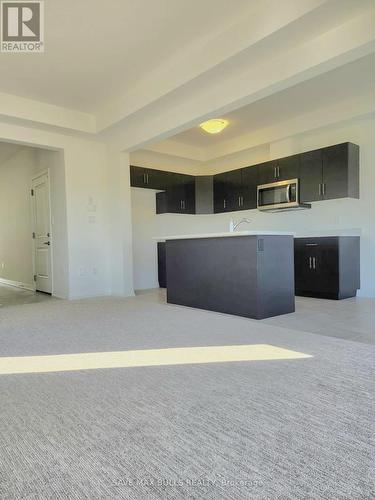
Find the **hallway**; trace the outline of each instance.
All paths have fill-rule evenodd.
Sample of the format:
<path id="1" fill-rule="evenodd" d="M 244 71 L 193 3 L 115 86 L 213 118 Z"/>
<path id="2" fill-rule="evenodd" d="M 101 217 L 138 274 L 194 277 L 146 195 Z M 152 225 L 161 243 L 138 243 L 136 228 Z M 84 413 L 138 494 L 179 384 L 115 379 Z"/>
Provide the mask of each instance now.
<path id="1" fill-rule="evenodd" d="M 57 300 L 48 295 L 40 292 L 36 292 L 15 287 L 6 285 L 0 284 L 0 308 L 11 306 L 34 303 Z"/>

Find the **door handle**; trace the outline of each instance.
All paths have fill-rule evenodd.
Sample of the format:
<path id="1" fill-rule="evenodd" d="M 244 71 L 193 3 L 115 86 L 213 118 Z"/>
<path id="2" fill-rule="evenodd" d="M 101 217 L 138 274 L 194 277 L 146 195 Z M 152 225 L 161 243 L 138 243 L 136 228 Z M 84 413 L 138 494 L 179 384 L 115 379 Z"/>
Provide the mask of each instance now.
<path id="1" fill-rule="evenodd" d="M 50 246 L 50 241 L 46 242 L 45 242 L 42 244 Z"/>
<path id="2" fill-rule="evenodd" d="M 291 201 L 291 185 L 290 183 L 287 187 L 286 195 L 287 197 L 287 202 L 290 203 Z"/>

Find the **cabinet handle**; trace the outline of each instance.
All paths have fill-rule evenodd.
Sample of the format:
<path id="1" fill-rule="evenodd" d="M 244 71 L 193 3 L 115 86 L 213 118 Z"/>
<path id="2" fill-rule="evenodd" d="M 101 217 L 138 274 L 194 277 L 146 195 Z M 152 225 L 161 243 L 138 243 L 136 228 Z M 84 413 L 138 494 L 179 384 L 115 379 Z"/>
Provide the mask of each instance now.
<path id="1" fill-rule="evenodd" d="M 241 198 L 239 195 L 238 200 L 238 206 L 241 207 Z"/>
<path id="2" fill-rule="evenodd" d="M 146 184 L 146 174 L 143 174 L 143 183 Z"/>
<path id="3" fill-rule="evenodd" d="M 277 175 L 279 179 L 280 177 L 280 168 L 281 167 L 277 166 Z"/>
<path id="4" fill-rule="evenodd" d="M 319 196 L 322 196 L 322 185 L 320 182 L 319 187 Z"/>
<path id="5" fill-rule="evenodd" d="M 244 199 L 242 195 L 241 197 L 241 207 L 245 206 L 244 205 Z"/>
<path id="6" fill-rule="evenodd" d="M 146 174 L 146 183 L 149 184 L 149 174 Z"/>
<path id="7" fill-rule="evenodd" d="M 275 165 L 274 170 L 274 178 L 277 179 L 277 168 Z"/>
<path id="8" fill-rule="evenodd" d="M 225 210 L 226 206 L 226 199 L 224 199 L 223 202 L 223 207 Z"/>
<path id="9" fill-rule="evenodd" d="M 312 257 L 309 257 L 309 267 L 311 271 L 312 268 Z"/>
<path id="10" fill-rule="evenodd" d="M 322 185 L 322 195 L 325 196 L 326 192 L 326 185 L 324 182 Z"/>
<path id="11" fill-rule="evenodd" d="M 316 270 L 317 268 L 316 264 L 317 260 L 316 262 L 316 257 L 314 257 L 313 260 L 313 269 Z"/>

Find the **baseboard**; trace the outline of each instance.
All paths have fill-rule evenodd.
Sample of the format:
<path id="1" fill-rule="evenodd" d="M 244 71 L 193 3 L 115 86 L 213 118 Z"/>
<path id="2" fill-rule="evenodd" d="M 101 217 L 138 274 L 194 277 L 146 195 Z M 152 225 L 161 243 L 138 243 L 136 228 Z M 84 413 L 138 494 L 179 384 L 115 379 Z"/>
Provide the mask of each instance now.
<path id="1" fill-rule="evenodd" d="M 52 297 L 59 299 L 65 300 L 69 300 L 67 296 L 65 295 L 63 295 L 52 293 Z"/>
<path id="2" fill-rule="evenodd" d="M 2 284 L 15 287 L 31 291 L 35 291 L 35 287 L 31 284 L 24 283 L 16 281 L 9 280 L 2 278 L 0 278 L 0 283 L 2 283 Z"/>
<path id="3" fill-rule="evenodd" d="M 83 299 L 100 298 L 107 297 L 111 295 L 109 292 L 99 292 L 95 293 L 75 294 L 69 294 L 68 300 L 79 300 Z"/>

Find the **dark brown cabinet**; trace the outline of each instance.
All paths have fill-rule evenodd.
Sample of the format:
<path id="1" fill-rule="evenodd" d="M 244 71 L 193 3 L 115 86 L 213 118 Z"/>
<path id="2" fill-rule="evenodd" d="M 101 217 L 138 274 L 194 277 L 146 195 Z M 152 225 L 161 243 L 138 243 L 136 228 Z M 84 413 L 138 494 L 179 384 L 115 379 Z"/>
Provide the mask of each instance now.
<path id="1" fill-rule="evenodd" d="M 340 237 L 295 238 L 295 281 L 296 295 L 332 299 L 342 299 L 356 296 L 357 291 L 360 287 L 360 237 Z"/>
<path id="2" fill-rule="evenodd" d="M 322 199 L 322 191 L 323 169 L 322 150 L 320 149 L 301 154 L 300 169 L 300 198 L 303 203 L 308 202 L 317 201 Z"/>
<path id="3" fill-rule="evenodd" d="M 242 168 L 242 209 L 248 210 L 257 208 L 257 196 L 258 174 L 258 167 L 254 166 Z"/>
<path id="4" fill-rule="evenodd" d="M 250 209 L 254 209 L 257 205 L 256 201 L 258 180 L 257 175 L 257 167 L 246 167 L 214 176 L 214 209 L 215 213 L 227 212 Z"/>
<path id="5" fill-rule="evenodd" d="M 275 161 L 269 161 L 257 165 L 258 174 L 258 178 L 257 180 L 259 185 L 267 184 L 270 183 L 277 182 L 278 179 L 277 174 L 277 162 Z"/>
<path id="6" fill-rule="evenodd" d="M 242 176 L 241 169 L 235 170 L 215 175 L 214 178 L 214 209 L 215 213 L 235 211 L 241 209 L 241 205 L 242 199 L 241 200 L 242 188 Z"/>
<path id="7" fill-rule="evenodd" d="M 176 213 L 195 214 L 195 180 L 193 176 L 191 176 L 180 174 L 172 174 L 169 186 L 165 191 L 156 194 L 156 214 L 171 213 Z"/>
<path id="8" fill-rule="evenodd" d="M 278 176 L 277 180 L 281 181 L 295 179 L 300 177 L 300 155 L 293 155 L 277 160 L 277 172 Z"/>
<path id="9" fill-rule="evenodd" d="M 166 288 L 167 284 L 166 273 L 166 243 L 164 242 L 158 242 L 157 245 L 158 270 L 158 277 L 159 287 L 162 288 Z"/>
<path id="10" fill-rule="evenodd" d="M 323 200 L 344 198 L 346 197 L 359 198 L 359 147 L 351 143 L 344 143 L 301 154 L 300 177 L 301 202 L 309 202 Z"/>
<path id="11" fill-rule="evenodd" d="M 258 171 L 258 184 L 261 185 L 280 181 L 294 179 L 299 178 L 300 158 L 300 154 L 291 156 L 267 162 L 257 165 Z"/>
<path id="12" fill-rule="evenodd" d="M 156 195 L 156 213 L 220 213 L 253 209 L 257 208 L 257 186 L 270 183 L 299 178 L 300 194 L 300 201 L 304 203 L 348 197 L 359 198 L 359 146 L 348 142 L 251 166 L 225 172 L 212 176 L 196 177 L 188 175 L 134 166 L 130 166 L 131 186 L 165 191 Z"/>
<path id="13" fill-rule="evenodd" d="M 134 166 L 130 166 L 130 182 L 132 187 L 138 187 L 159 190 L 164 190 L 173 183 L 173 173 L 165 171 Z"/>

